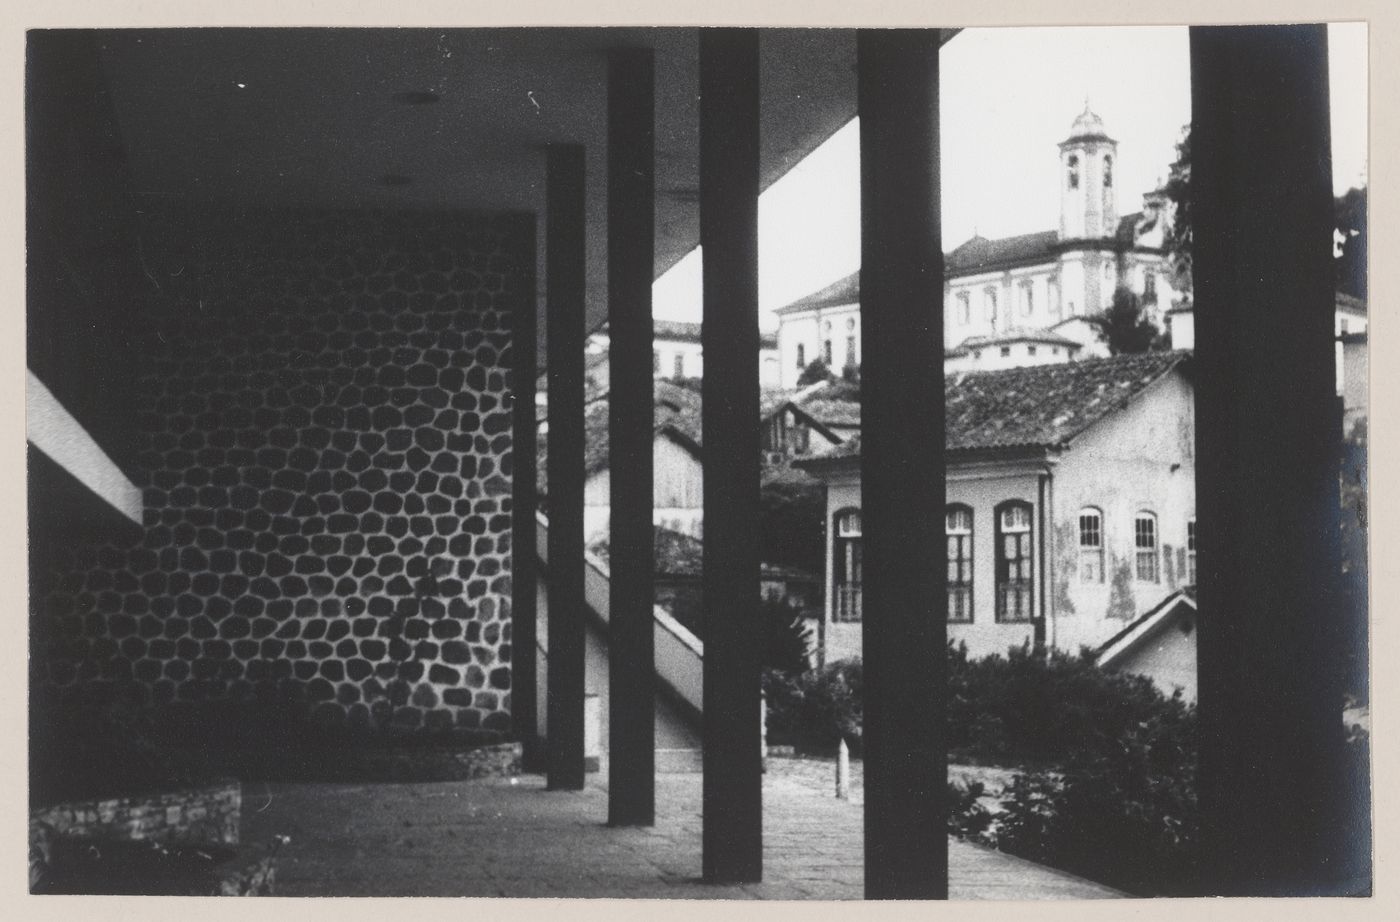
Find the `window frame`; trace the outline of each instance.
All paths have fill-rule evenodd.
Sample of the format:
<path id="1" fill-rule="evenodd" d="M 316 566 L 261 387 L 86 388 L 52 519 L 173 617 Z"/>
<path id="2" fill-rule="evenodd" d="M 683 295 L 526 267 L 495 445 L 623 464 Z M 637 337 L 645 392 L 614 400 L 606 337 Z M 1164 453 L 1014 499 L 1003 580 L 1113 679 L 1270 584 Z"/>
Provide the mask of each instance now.
<path id="1" fill-rule="evenodd" d="M 860 507 L 843 507 L 832 515 L 832 538 L 831 609 L 833 622 L 846 623 L 859 623 L 862 619 L 863 534 Z M 854 520 L 854 531 L 849 527 Z"/>
<path id="2" fill-rule="evenodd" d="M 1134 579 L 1139 582 L 1158 584 L 1161 582 L 1161 539 L 1158 516 L 1149 509 L 1140 509 L 1134 515 Z M 1143 543 L 1145 538 L 1149 541 L 1148 545 Z M 1150 526 L 1144 529 L 1143 525 Z"/>
<path id="3" fill-rule="evenodd" d="M 1196 586 L 1198 577 L 1197 564 L 1197 519 L 1193 516 L 1187 520 L 1187 567 L 1188 585 Z"/>
<path id="4" fill-rule="evenodd" d="M 805 343 L 796 343 L 796 352 L 797 366 L 799 370 L 805 370 L 806 366 L 805 355 Z"/>
<path id="5" fill-rule="evenodd" d="M 684 370 L 684 353 L 679 351 L 674 353 L 673 364 L 673 376 L 676 380 L 680 380 L 685 377 Z"/>
<path id="6" fill-rule="evenodd" d="M 1067 181 L 1069 190 L 1077 190 L 1080 186 L 1080 163 L 1078 155 L 1074 153 L 1070 153 L 1067 158 Z"/>
<path id="7" fill-rule="evenodd" d="M 1086 505 L 1079 510 L 1077 523 L 1078 535 L 1079 582 L 1102 585 L 1106 579 L 1104 516 L 1100 508 Z M 1093 530 L 1086 530 L 1086 519 L 1093 519 Z M 1093 537 L 1097 542 L 1086 541 L 1086 537 Z M 1096 572 L 1096 578 L 1090 571 Z"/>
<path id="8" fill-rule="evenodd" d="M 945 559 L 948 572 L 946 585 L 947 607 L 946 620 L 951 624 L 972 624 L 975 619 L 975 568 L 975 516 L 971 506 L 961 503 L 950 503 L 945 508 Z M 966 527 L 955 529 L 953 525 L 954 514 L 966 514 Z M 954 546 L 949 539 L 956 539 L 957 556 L 954 556 Z M 954 569 L 966 578 L 954 578 Z"/>
<path id="9" fill-rule="evenodd" d="M 1036 619 L 1035 590 L 1035 510 L 1032 504 L 1023 500 L 1008 500 L 998 505 L 994 511 L 995 547 L 995 619 L 997 623 L 1033 623 Z M 1009 527 L 1006 521 L 1008 514 L 1024 510 L 1026 518 L 1024 526 Z M 1007 538 L 1016 535 L 1017 552 L 1014 559 L 1007 554 Z M 1013 591 L 1016 604 L 1011 606 Z"/>

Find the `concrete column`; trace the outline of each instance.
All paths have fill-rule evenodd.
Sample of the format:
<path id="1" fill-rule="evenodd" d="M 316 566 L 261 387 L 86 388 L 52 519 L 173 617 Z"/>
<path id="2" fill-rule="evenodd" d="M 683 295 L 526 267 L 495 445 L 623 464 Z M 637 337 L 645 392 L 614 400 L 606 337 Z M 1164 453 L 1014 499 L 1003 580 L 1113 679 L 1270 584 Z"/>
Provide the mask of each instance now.
<path id="1" fill-rule="evenodd" d="M 1193 116 L 1191 181 L 1196 337 L 1199 646 L 1200 788 L 1202 892 L 1210 894 L 1272 896 L 1349 892 L 1370 883 L 1366 842 L 1349 841 L 1340 758 L 1343 749 L 1337 640 L 1340 572 L 1337 430 L 1334 407 L 1332 201 L 1326 26 L 1193 27 L 1190 35 Z"/>
<path id="2" fill-rule="evenodd" d="M 537 673 L 537 620 L 536 583 L 539 578 L 536 542 L 537 471 L 536 454 L 537 304 L 535 278 L 534 235 L 531 231 L 531 251 L 525 263 L 527 275 L 513 314 L 512 343 L 513 450 L 512 455 L 512 673 L 511 714 L 515 738 L 522 743 L 523 770 L 537 772 L 544 769 L 538 727 Z"/>
<path id="3" fill-rule="evenodd" d="M 862 513 L 865 548 L 863 590 L 865 817 L 865 893 L 867 898 L 947 899 L 945 697 L 946 599 L 943 536 L 945 494 L 942 291 L 944 273 L 940 235 L 938 80 L 939 36 L 938 30 L 861 30 L 857 35 L 862 208 L 861 335 L 871 361 L 862 366 Z"/>
<path id="4" fill-rule="evenodd" d="M 757 212 L 759 187 L 759 33 L 753 29 L 702 29 L 700 33 L 700 207 L 703 262 L 703 344 L 704 542 L 703 580 L 705 639 L 703 711 L 703 867 L 705 880 L 716 883 L 755 882 L 762 879 L 762 829 L 759 676 L 761 646 L 759 552 L 754 517 L 759 501 Z"/>
<path id="5" fill-rule="evenodd" d="M 585 626 L 583 504 L 584 473 L 585 203 L 585 152 L 581 145 L 550 145 L 547 155 L 546 278 L 548 378 L 548 506 L 549 610 L 547 786 L 553 790 L 582 790 L 585 778 L 584 733 Z"/>
<path id="6" fill-rule="evenodd" d="M 651 49 L 630 49 L 611 53 L 608 90 L 608 256 L 610 371 L 609 402 L 611 535 L 610 539 L 609 702 L 609 825 L 653 825 L 655 812 L 655 715 L 653 547 L 653 454 L 652 287 L 654 264 L 654 71 Z"/>

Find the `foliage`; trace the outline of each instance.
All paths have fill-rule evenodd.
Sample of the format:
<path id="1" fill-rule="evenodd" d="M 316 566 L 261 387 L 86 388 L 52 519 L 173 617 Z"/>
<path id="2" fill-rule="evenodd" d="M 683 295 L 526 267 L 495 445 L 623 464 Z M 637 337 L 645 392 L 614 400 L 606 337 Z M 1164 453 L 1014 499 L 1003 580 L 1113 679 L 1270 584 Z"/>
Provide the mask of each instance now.
<path id="1" fill-rule="evenodd" d="M 1192 213 L 1190 195 L 1191 157 L 1191 142 L 1190 125 L 1183 127 L 1177 146 L 1177 159 L 1170 165 L 1165 193 L 1175 208 L 1165 236 L 1165 245 L 1168 252 L 1168 262 L 1172 272 L 1171 286 L 1182 295 L 1181 302 L 1188 306 L 1192 300 Z"/>
<path id="2" fill-rule="evenodd" d="M 1099 315 L 1086 317 L 1087 321 L 1095 327 L 1102 341 L 1106 343 L 1111 354 L 1134 354 L 1164 348 L 1165 344 L 1163 333 L 1144 310 L 1140 296 L 1126 287 L 1120 287 L 1115 290 L 1110 307 Z"/>
<path id="3" fill-rule="evenodd" d="M 768 703 L 768 735 L 771 743 L 794 745 L 808 750 L 827 751 L 834 750 L 843 738 L 847 741 L 853 755 L 860 753 L 863 695 L 863 673 L 861 659 L 837 661 L 799 675 L 784 674 L 775 670 L 765 670 L 763 684 Z"/>
<path id="4" fill-rule="evenodd" d="M 986 793 L 985 787 L 981 782 L 973 781 L 965 785 L 950 781 L 947 786 L 948 808 L 948 834 L 961 839 L 981 840 L 992 823 L 992 815 L 979 801 Z"/>
<path id="5" fill-rule="evenodd" d="M 799 675 L 807 671 L 810 665 L 811 631 L 800 611 L 783 599 L 770 598 L 763 601 L 762 613 L 764 629 L 763 667 L 789 675 Z"/>
<path id="6" fill-rule="evenodd" d="M 1189 125 L 1183 128 L 1177 144 L 1176 160 L 1170 165 L 1165 191 L 1174 208 L 1174 214 L 1166 235 L 1165 243 L 1172 272 L 1171 285 L 1182 295 L 1181 302 L 1188 305 L 1192 302 L 1192 270 L 1193 216 L 1190 191 L 1191 169 L 1191 134 Z M 1334 202 L 1335 226 L 1343 238 L 1342 248 L 1336 264 L 1336 289 L 1362 299 L 1367 298 L 1367 188 L 1351 188 Z"/>
<path id="7" fill-rule="evenodd" d="M 1367 296 L 1367 188 L 1350 189 L 1335 201 L 1335 216 L 1336 226 L 1343 239 L 1341 253 L 1337 260 L 1337 290 L 1364 300 Z"/>
<path id="8" fill-rule="evenodd" d="M 796 382 L 798 387 L 802 387 L 829 379 L 831 375 L 827 365 L 822 359 L 818 358 L 808 364 Z"/>
<path id="9" fill-rule="evenodd" d="M 823 573 L 825 565 L 825 522 L 826 500 L 823 484 L 811 476 L 785 466 L 783 470 L 772 468 L 766 471 L 761 489 L 758 516 L 759 542 L 765 562 L 796 567 L 815 574 Z"/>
<path id="10" fill-rule="evenodd" d="M 852 363 L 845 365 L 842 371 L 842 380 L 859 385 L 861 378 L 861 367 L 859 364 Z"/>
<path id="11" fill-rule="evenodd" d="M 1185 733 L 1194 732 L 1194 708 L 1177 697 L 1166 698 L 1146 677 L 1100 669 L 1090 658 L 1058 651 L 1037 651 L 1026 645 L 1010 649 L 1005 657 L 996 655 L 970 660 L 964 645 L 948 645 L 949 700 L 947 730 L 950 750 L 959 760 L 984 763 L 1052 765 L 1081 752 L 1102 752 L 1114 749 L 1125 736 L 1148 721 L 1159 720 Z"/>
<path id="12" fill-rule="evenodd" d="M 1165 712 L 1123 730 L 1111 744 L 1076 749 L 1056 771 L 1043 770 L 1017 774 L 1004 793 L 994 841 L 998 849 L 1072 872 L 1139 896 L 1189 896 L 1196 881 L 1195 859 L 1198 836 L 1194 726 Z"/>

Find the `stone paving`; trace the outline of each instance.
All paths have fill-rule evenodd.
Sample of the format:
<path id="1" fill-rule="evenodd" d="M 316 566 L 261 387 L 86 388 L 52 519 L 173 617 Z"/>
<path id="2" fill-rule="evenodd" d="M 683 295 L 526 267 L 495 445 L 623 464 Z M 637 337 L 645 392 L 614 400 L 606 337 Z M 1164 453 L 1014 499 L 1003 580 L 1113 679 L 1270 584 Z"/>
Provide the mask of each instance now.
<path id="1" fill-rule="evenodd" d="M 249 784 L 244 787 L 243 841 L 256 842 L 281 833 L 292 838 L 279 857 L 277 894 L 287 896 L 474 896 L 603 898 L 825 900 L 862 898 L 862 812 L 857 801 L 840 801 L 816 786 L 817 770 L 796 760 L 774 759 L 764 779 L 765 882 L 751 885 L 719 886 L 701 882 L 701 775 L 694 773 L 657 775 L 657 821 L 654 828 L 607 829 L 605 777 L 593 774 L 583 792 L 547 792 L 542 776 L 445 783 L 389 784 Z M 955 841 L 950 842 L 950 887 L 952 899 L 1093 899 L 1122 895 L 1105 887 L 981 847 Z"/>

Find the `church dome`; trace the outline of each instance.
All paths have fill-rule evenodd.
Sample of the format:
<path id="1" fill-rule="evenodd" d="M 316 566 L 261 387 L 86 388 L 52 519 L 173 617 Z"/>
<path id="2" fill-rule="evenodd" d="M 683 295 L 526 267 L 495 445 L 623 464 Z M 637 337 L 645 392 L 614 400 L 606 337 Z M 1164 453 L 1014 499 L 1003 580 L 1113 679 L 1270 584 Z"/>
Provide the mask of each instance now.
<path id="1" fill-rule="evenodd" d="M 1086 100 L 1085 110 L 1073 121 L 1068 142 L 1094 139 L 1111 140 L 1105 131 L 1103 123 L 1099 116 L 1091 111 Z"/>

